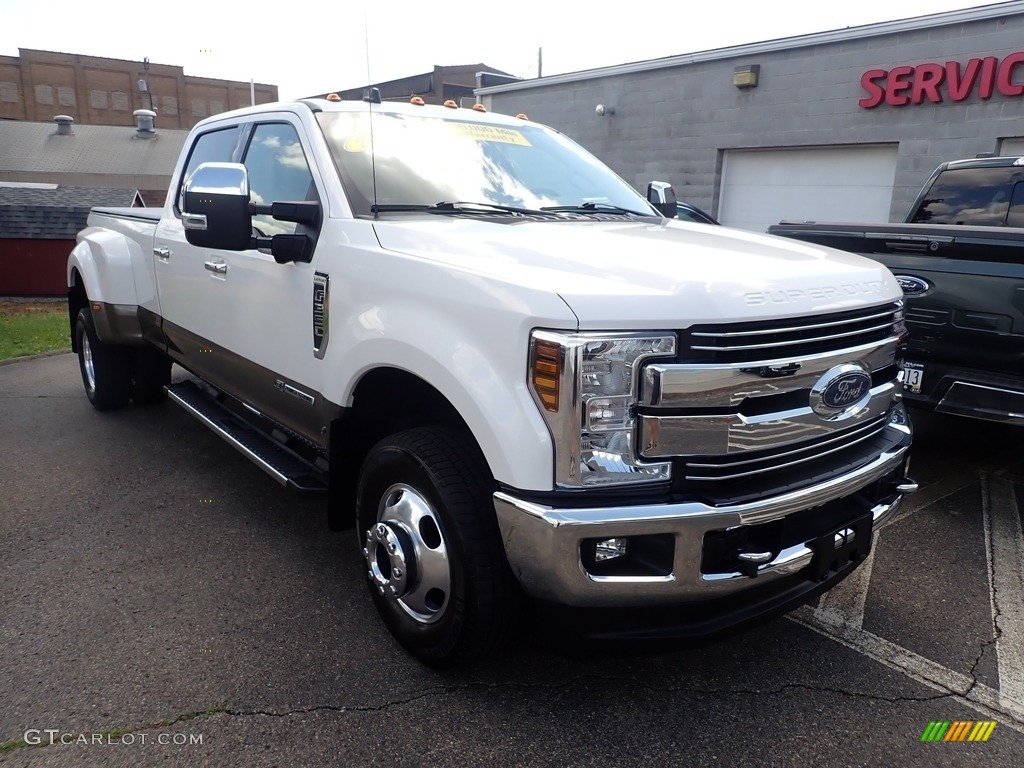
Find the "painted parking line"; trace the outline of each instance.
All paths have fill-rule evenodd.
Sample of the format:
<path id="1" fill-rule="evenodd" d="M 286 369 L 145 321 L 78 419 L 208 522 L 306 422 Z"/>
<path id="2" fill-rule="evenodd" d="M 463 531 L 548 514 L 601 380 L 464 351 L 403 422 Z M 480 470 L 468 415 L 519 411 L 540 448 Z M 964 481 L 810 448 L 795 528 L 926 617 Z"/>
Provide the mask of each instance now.
<path id="1" fill-rule="evenodd" d="M 982 508 L 984 512 L 986 552 L 988 561 L 992 612 L 996 635 L 1000 695 L 1008 707 L 1016 707 L 1024 711 L 1024 538 L 1014 484 L 1007 479 L 996 475 L 982 474 Z"/>
<path id="2" fill-rule="evenodd" d="M 790 615 L 790 619 L 928 687 L 946 694 L 986 717 L 1024 734 L 1024 539 L 1013 477 L 1003 474 L 982 472 L 980 478 L 991 612 L 995 636 L 999 686 L 998 690 L 865 630 L 863 625 L 874 560 L 875 546 L 866 561 L 844 581 L 823 595 L 816 604 L 802 607 Z M 926 500 L 900 512 L 901 518 L 914 514 L 967 485 L 962 475 L 933 487 Z M 976 483 L 979 473 L 975 472 L 969 480 Z M 884 530 L 875 535 L 884 538 Z"/>
<path id="3" fill-rule="evenodd" d="M 999 691 L 974 680 L 971 676 L 957 672 L 863 629 L 831 622 L 814 615 L 814 611 L 805 607 L 790 615 L 790 619 L 930 688 L 948 696 L 963 705 L 1020 733 L 1024 733 L 1024 708 L 1003 706 Z"/>

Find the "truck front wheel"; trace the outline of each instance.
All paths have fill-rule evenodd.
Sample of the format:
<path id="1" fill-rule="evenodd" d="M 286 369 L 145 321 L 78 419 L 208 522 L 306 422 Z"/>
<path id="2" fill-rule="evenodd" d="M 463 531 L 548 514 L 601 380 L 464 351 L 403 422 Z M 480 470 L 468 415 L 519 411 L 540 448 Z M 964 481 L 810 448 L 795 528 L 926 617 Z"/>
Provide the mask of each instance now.
<path id="1" fill-rule="evenodd" d="M 110 410 L 127 405 L 131 395 L 132 371 L 129 350 L 124 347 L 104 343 L 97 337 L 93 320 L 89 308 L 80 309 L 76 321 L 76 338 L 81 374 L 88 399 L 97 410 Z"/>
<path id="2" fill-rule="evenodd" d="M 454 431 L 420 428 L 395 434 L 379 442 L 369 453 L 360 474 L 357 504 L 357 529 L 367 568 L 367 579 L 372 599 L 390 631 L 409 652 L 432 667 L 470 661 L 486 653 L 507 637 L 516 620 L 520 599 L 518 589 L 505 558 L 491 500 L 491 481 L 482 458 L 463 434 Z"/>

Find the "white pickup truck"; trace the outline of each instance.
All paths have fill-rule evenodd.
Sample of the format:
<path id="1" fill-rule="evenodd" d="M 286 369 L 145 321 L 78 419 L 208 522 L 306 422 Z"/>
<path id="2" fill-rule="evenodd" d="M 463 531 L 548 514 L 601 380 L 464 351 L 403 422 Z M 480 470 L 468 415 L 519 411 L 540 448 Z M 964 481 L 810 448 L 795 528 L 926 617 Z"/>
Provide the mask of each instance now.
<path id="1" fill-rule="evenodd" d="M 573 142 L 544 126 L 478 109 L 326 99 L 268 105 L 217 115 L 195 126 L 179 159 L 164 209 L 95 209 L 68 261 L 69 312 L 86 393 L 97 410 L 173 399 L 287 486 L 326 494 L 331 529 L 355 526 L 373 601 L 397 641 L 429 665 L 452 664 L 490 652 L 517 624 L 528 599 L 578 617 L 588 633 L 609 636 L 709 636 L 804 603 L 846 576 L 869 551 L 872 534 L 916 486 L 907 476 L 911 429 L 899 396 L 905 328 L 901 289 L 881 264 L 822 247 L 675 220 L 663 185 L 651 185 L 646 199 Z M 170 379 L 172 361 L 192 375 Z"/>

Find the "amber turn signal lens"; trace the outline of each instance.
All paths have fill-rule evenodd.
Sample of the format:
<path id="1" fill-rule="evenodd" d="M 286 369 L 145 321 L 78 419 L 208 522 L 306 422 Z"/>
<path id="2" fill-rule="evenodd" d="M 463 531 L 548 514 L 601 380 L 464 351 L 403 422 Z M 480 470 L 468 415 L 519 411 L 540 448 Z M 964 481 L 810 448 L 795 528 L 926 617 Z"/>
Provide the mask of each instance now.
<path id="1" fill-rule="evenodd" d="M 559 408 L 559 384 L 561 375 L 562 353 L 561 345 L 555 342 L 538 340 L 534 342 L 532 368 L 532 384 L 535 392 L 546 410 L 550 412 L 557 412 Z"/>

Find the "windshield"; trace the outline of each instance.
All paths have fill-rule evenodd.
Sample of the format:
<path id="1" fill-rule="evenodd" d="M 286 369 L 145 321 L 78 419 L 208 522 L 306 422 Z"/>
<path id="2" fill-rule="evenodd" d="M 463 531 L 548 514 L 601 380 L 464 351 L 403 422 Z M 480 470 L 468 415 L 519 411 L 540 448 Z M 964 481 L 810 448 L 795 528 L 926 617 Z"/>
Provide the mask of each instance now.
<path id="1" fill-rule="evenodd" d="M 356 215 L 371 215 L 371 205 L 380 211 L 432 206 L 444 202 L 478 203 L 532 210 L 583 206 L 581 212 L 613 208 L 653 216 L 657 215 L 638 193 L 582 148 L 555 132 L 534 124 L 507 126 L 450 118 L 401 114 L 374 111 L 371 133 L 369 112 L 324 112 L 317 115 Z M 374 193 L 371 146 L 375 153 L 376 197 Z M 465 210 L 457 205 L 443 210 Z"/>

